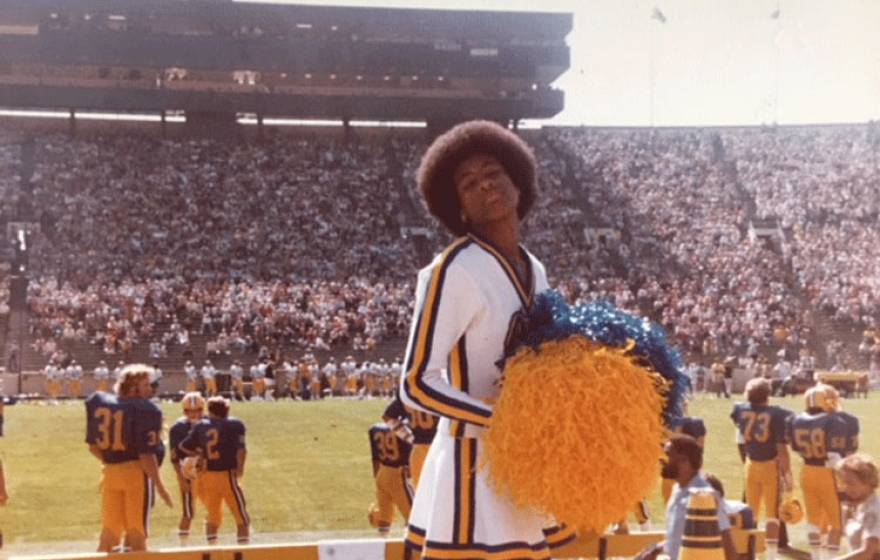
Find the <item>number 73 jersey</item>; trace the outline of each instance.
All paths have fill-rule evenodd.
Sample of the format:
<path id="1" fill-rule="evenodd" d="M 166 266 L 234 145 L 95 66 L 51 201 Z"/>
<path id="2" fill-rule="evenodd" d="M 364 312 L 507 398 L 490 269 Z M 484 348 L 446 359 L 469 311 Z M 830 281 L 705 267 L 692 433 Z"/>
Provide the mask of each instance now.
<path id="1" fill-rule="evenodd" d="M 734 408 L 731 417 L 742 436 L 748 458 L 753 461 L 767 461 L 777 458 L 777 445 L 785 443 L 785 434 L 787 419 L 791 416 L 791 412 L 780 407 L 767 405 L 754 406 L 750 403 L 737 403 Z"/>
<path id="2" fill-rule="evenodd" d="M 158 454 L 161 446 L 162 412 L 156 405 L 145 399 L 119 399 L 115 394 L 96 392 L 85 401 L 87 418 L 86 433 L 86 444 L 97 446 L 101 453 L 103 462 L 109 464 L 138 460 L 140 454 Z"/>

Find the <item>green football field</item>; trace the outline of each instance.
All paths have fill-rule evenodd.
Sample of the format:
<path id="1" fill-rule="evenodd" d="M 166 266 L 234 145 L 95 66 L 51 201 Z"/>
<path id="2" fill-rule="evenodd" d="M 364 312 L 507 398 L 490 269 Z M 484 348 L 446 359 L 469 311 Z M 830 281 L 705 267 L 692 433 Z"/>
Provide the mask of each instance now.
<path id="1" fill-rule="evenodd" d="M 387 401 L 332 400 L 321 402 L 273 402 L 233 403 L 232 414 L 242 419 L 248 427 L 248 459 L 243 485 L 252 521 L 255 542 L 372 536 L 365 514 L 374 494 L 367 430 L 379 417 Z M 82 403 L 63 403 L 57 406 L 19 404 L 5 409 L 5 437 L 0 440 L 11 500 L 0 512 L 0 524 L 8 552 L 91 550 L 97 542 L 100 520 L 98 487 L 101 467 L 83 443 L 85 417 Z M 708 429 L 705 469 L 724 480 L 729 498 L 741 495 L 743 484 L 742 469 L 735 445 L 734 428 L 728 416 L 734 401 L 698 397 L 690 403 L 690 414 L 704 418 Z M 176 481 L 169 464 L 163 467 L 163 477 L 176 501 L 174 511 L 158 502 L 151 520 L 152 545 L 174 545 L 179 511 Z M 862 429 L 862 450 L 880 458 L 880 414 L 875 393 L 872 398 L 847 400 L 844 408 L 860 417 Z M 649 500 L 655 529 L 662 527 L 663 513 L 658 490 Z M 804 406 L 799 396 L 773 402 L 798 411 Z M 179 404 L 163 404 L 168 425 L 179 416 Z M 227 515 L 221 529 L 227 542 L 231 542 L 233 520 Z M 803 525 L 792 529 L 794 545 L 804 545 Z M 201 544 L 201 521 L 195 521 L 192 542 Z M 796 474 L 800 459 L 794 459 Z"/>

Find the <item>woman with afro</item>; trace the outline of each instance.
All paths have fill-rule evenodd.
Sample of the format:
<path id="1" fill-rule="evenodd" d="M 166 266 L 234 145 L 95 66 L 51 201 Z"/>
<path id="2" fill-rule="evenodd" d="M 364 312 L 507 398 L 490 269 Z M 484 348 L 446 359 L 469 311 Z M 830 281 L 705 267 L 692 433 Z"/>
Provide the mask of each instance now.
<path id="1" fill-rule="evenodd" d="M 536 165 L 532 151 L 518 136 L 498 125 L 484 120 L 462 123 L 437 138 L 425 153 L 416 178 L 430 214 L 458 238 L 419 273 L 414 316 L 401 383 L 401 397 L 407 405 L 441 417 L 436 436 L 425 461 L 408 526 L 406 546 L 425 557 L 490 558 L 549 558 L 551 549 L 571 541 L 575 535 L 536 513 L 518 508 L 491 487 L 486 470 L 478 468 L 484 451 L 480 437 L 492 418 L 493 404 L 499 393 L 501 371 L 496 364 L 521 324 L 520 320 L 536 294 L 549 289 L 543 265 L 520 244 L 520 226 L 536 199 Z"/>

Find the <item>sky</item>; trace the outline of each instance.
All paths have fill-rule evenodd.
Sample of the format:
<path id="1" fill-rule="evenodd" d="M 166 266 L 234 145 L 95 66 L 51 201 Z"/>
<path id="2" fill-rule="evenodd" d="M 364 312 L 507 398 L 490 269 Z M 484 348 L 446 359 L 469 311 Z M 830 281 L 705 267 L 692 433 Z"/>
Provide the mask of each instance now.
<path id="1" fill-rule="evenodd" d="M 572 12 L 575 27 L 566 40 L 571 49 L 571 68 L 553 85 L 566 92 L 566 110 L 550 122 L 557 124 L 638 126 L 839 123 L 880 119 L 880 0 L 496 0 L 315 0 L 295 2 L 279 0 L 275 3 L 426 8 Z M 666 16 L 665 24 L 651 17 L 656 7 Z"/>

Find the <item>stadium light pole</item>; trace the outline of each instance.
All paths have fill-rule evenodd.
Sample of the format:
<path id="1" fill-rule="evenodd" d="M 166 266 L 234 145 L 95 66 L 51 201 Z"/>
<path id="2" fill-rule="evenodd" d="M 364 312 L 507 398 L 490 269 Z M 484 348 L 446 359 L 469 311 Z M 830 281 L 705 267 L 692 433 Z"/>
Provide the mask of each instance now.
<path id="1" fill-rule="evenodd" d="M 659 8 L 655 6 L 651 16 L 652 20 L 657 22 L 657 25 L 652 28 L 652 44 L 650 60 L 649 95 L 649 119 L 650 127 L 654 129 L 655 123 L 656 68 L 656 56 L 659 39 L 659 34 L 660 26 L 665 25 L 667 21 L 665 14 Z"/>
<path id="2" fill-rule="evenodd" d="M 770 16 L 775 22 L 775 28 L 773 37 L 774 57 L 774 82 L 773 105 L 773 124 L 776 125 L 779 121 L 779 97 L 780 75 L 780 62 L 781 16 L 780 1 L 777 0 L 775 9 Z"/>

